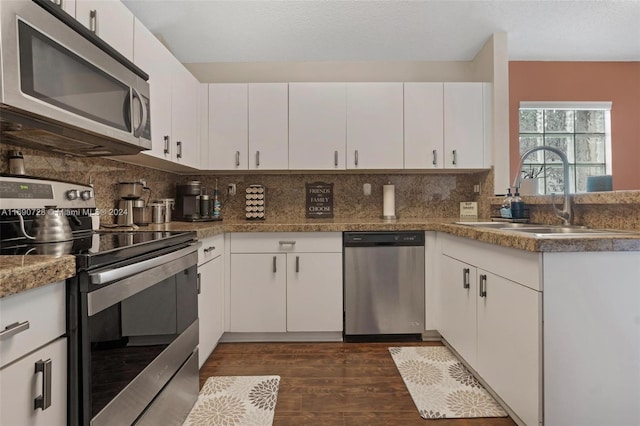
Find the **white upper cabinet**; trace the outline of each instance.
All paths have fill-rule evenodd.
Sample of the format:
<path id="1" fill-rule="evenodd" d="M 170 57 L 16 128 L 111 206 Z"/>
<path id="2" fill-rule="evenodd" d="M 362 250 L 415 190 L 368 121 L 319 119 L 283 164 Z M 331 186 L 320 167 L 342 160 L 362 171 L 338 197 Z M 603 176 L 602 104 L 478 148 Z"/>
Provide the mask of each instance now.
<path id="1" fill-rule="evenodd" d="M 263 170 L 286 170 L 288 166 L 288 83 L 257 83 L 248 85 L 248 169 Z"/>
<path id="2" fill-rule="evenodd" d="M 200 169 L 205 170 L 209 168 L 209 151 L 208 128 L 208 110 L 209 112 L 208 103 L 209 99 L 208 90 L 208 84 L 200 83 L 198 86 L 197 119 L 198 120 L 197 129 L 200 148 Z"/>
<path id="3" fill-rule="evenodd" d="M 80 0 L 76 2 L 76 20 L 88 28 L 103 40 L 128 59 L 133 61 L 134 39 L 134 16 L 130 10 L 119 0 Z"/>
<path id="4" fill-rule="evenodd" d="M 134 63 L 149 75 L 150 95 L 151 109 L 150 107 L 151 122 L 152 149 L 143 153 L 156 157 L 172 161 L 176 161 L 176 150 L 172 142 L 171 118 L 172 114 L 172 100 L 171 96 L 172 74 L 176 61 L 161 43 L 141 22 L 136 19 L 135 24 L 134 53 Z"/>
<path id="5" fill-rule="evenodd" d="M 471 168 L 481 168 L 488 167 L 488 160 L 484 160 L 485 144 L 484 83 L 464 82 L 466 83 L 444 83 L 444 138 L 445 144 L 444 167 L 464 169 Z"/>
<path id="6" fill-rule="evenodd" d="M 248 170 L 248 84 L 230 84 L 209 84 L 209 168 L 215 170 Z"/>
<path id="7" fill-rule="evenodd" d="M 289 83 L 289 169 L 296 170 L 345 170 L 346 133 L 346 83 Z"/>
<path id="8" fill-rule="evenodd" d="M 75 18 L 76 10 L 76 0 L 49 0 L 58 6 L 62 8 L 66 13 Z"/>
<path id="9" fill-rule="evenodd" d="M 171 107 L 172 105 L 171 117 L 172 135 L 176 152 L 176 162 L 191 167 L 196 168 L 200 168 L 200 144 L 199 133 L 197 129 L 198 120 L 197 115 L 198 93 L 199 83 L 195 77 L 181 64 L 176 60 L 172 77 L 172 98 Z"/>
<path id="10" fill-rule="evenodd" d="M 403 127 L 403 83 L 347 83 L 347 169 L 400 169 L 404 168 Z"/>
<path id="11" fill-rule="evenodd" d="M 443 168 L 444 152 L 443 105 L 443 83 L 404 83 L 404 167 L 408 169 L 436 169 Z"/>

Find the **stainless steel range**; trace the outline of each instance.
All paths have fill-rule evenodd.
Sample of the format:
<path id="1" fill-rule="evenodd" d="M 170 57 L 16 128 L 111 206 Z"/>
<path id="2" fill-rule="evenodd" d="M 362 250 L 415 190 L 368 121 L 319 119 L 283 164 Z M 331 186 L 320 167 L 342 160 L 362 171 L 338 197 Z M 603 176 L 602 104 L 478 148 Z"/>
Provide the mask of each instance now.
<path id="1" fill-rule="evenodd" d="M 197 360 L 198 331 L 197 290 L 197 250 L 199 245 L 193 232 L 93 232 L 90 217 L 97 210 L 92 188 L 81 184 L 6 175 L 0 175 L 0 255 L 73 254 L 76 258 L 76 276 L 67 280 L 67 327 L 69 368 L 68 413 L 70 425 L 181 424 L 196 400 L 199 386 Z M 41 232 L 45 222 L 42 215 L 57 215 L 51 226 L 57 227 L 66 219 L 71 230 L 71 240 L 43 242 L 27 238 L 20 227 L 21 215 L 26 235 L 63 235 L 58 232 Z"/>

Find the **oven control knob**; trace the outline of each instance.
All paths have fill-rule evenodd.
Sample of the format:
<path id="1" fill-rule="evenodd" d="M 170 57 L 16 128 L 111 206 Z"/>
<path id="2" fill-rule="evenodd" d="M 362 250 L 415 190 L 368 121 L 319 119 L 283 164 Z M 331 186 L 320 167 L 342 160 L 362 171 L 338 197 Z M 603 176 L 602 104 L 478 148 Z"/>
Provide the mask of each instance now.
<path id="1" fill-rule="evenodd" d="M 92 197 L 93 199 L 93 195 L 91 190 L 84 190 L 80 192 L 80 196 L 82 200 L 86 201 L 91 199 Z"/>
<path id="2" fill-rule="evenodd" d="M 66 192 L 66 198 L 69 200 L 75 200 L 77 199 L 79 194 L 77 189 L 71 189 Z"/>

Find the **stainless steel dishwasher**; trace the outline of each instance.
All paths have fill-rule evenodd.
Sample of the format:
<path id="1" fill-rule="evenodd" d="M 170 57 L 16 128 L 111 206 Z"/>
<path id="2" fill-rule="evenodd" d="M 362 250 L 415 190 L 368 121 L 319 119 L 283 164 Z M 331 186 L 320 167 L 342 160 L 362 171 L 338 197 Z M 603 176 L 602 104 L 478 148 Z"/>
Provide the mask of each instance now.
<path id="1" fill-rule="evenodd" d="M 391 232 L 344 232 L 343 238 L 344 262 L 343 266 L 344 282 L 344 341 L 407 340 L 420 340 L 424 330 L 425 314 L 425 269 L 424 232 L 412 231 Z"/>

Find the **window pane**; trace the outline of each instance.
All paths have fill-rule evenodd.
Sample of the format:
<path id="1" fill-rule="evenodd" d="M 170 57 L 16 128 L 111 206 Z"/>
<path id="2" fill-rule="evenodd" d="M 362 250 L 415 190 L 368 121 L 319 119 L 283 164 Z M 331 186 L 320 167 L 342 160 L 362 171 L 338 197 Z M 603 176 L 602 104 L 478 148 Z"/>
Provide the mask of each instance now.
<path id="1" fill-rule="evenodd" d="M 575 162 L 574 157 L 573 135 L 559 135 L 545 135 L 545 141 L 547 146 L 552 146 L 564 152 L 567 156 L 569 162 Z M 556 154 L 545 150 L 545 162 L 561 163 L 560 157 Z"/>
<path id="2" fill-rule="evenodd" d="M 524 152 L 532 148 L 544 145 L 544 137 L 541 135 L 520 135 L 520 156 L 522 156 Z M 544 155 L 542 151 L 538 151 L 531 154 L 526 158 L 526 162 L 534 162 L 543 163 L 543 155 Z"/>
<path id="3" fill-rule="evenodd" d="M 573 125 L 574 111 L 568 110 L 546 110 L 544 114 L 545 127 L 545 131 L 548 132 L 573 133 L 574 126 Z"/>
<path id="4" fill-rule="evenodd" d="M 543 133 L 543 110 L 539 109 L 520 109 L 519 131 L 522 133 Z"/>
<path id="5" fill-rule="evenodd" d="M 605 112 L 598 110 L 590 111 L 592 110 L 579 110 L 575 112 L 575 129 L 576 133 L 605 133 Z"/>
<path id="6" fill-rule="evenodd" d="M 575 154 L 577 163 L 598 163 L 602 164 L 605 163 L 605 136 L 601 134 L 581 134 L 575 136 L 575 148 L 576 146 Z"/>
<path id="7" fill-rule="evenodd" d="M 546 193 L 549 194 L 553 192 L 564 192 L 563 179 L 563 166 L 551 166 L 549 165 L 545 167 L 545 183 Z"/>
<path id="8" fill-rule="evenodd" d="M 605 174 L 605 166 L 576 166 L 577 192 L 586 192 L 587 184 L 587 176 L 599 176 Z"/>

